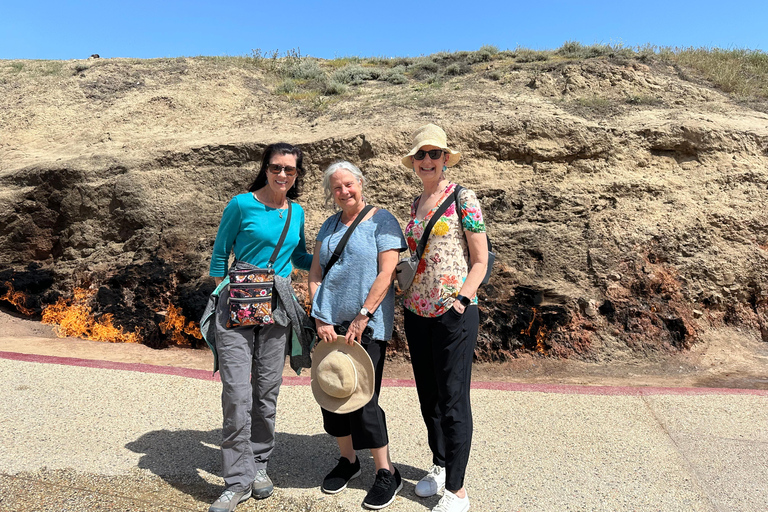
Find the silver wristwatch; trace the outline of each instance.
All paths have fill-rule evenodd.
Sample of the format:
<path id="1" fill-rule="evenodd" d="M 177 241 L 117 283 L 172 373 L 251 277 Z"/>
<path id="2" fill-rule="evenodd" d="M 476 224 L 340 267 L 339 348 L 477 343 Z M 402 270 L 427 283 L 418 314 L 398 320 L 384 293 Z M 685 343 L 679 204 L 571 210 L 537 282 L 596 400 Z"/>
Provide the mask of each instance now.
<path id="1" fill-rule="evenodd" d="M 373 313 L 368 310 L 367 308 L 363 307 L 362 307 L 359 313 L 360 314 L 369 318 L 369 319 L 373 318 Z"/>

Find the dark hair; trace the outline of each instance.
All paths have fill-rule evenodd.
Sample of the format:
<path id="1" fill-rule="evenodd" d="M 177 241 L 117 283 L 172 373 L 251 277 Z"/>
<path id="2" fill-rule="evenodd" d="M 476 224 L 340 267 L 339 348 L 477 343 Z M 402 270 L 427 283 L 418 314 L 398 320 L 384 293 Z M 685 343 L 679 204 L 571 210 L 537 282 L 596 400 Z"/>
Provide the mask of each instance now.
<path id="1" fill-rule="evenodd" d="M 296 159 L 297 174 L 295 179 L 294 186 L 288 190 L 287 195 L 288 199 L 297 199 L 301 193 L 302 180 L 306 172 L 303 166 L 303 153 L 299 148 L 286 143 L 281 142 L 268 145 L 265 149 L 262 158 L 260 170 L 256 178 L 249 188 L 249 192 L 253 192 L 267 185 L 267 168 L 273 155 L 277 154 L 282 155 L 294 155 Z"/>

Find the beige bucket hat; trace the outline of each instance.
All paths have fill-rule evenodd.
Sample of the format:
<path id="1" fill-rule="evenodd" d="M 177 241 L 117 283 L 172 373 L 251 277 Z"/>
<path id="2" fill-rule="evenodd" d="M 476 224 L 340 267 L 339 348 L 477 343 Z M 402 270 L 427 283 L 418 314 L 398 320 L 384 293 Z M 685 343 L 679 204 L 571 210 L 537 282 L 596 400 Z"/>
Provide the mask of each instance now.
<path id="1" fill-rule="evenodd" d="M 344 336 L 338 336 L 334 342 L 329 343 L 321 342 L 316 345 L 312 354 L 311 379 L 311 389 L 316 400 L 323 409 L 340 414 L 352 412 L 361 408 L 371 400 L 374 393 L 375 377 L 373 363 L 365 349 L 356 341 L 352 346 L 346 343 Z"/>
<path id="2" fill-rule="evenodd" d="M 411 151 L 401 159 L 402 164 L 410 169 L 413 169 L 413 164 L 411 158 L 422 146 L 436 146 L 450 154 L 445 165 L 451 167 L 458 163 L 461 157 L 461 153 L 448 148 L 446 135 L 442 128 L 434 124 L 430 123 L 421 127 L 414 132 L 412 136 L 413 140 L 413 147 Z"/>

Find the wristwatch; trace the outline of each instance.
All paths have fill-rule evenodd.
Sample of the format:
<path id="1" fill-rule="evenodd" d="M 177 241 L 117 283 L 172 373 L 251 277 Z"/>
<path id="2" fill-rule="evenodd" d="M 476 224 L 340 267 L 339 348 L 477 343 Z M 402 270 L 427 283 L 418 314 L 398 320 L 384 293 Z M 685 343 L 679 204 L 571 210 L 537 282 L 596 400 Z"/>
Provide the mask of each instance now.
<path id="1" fill-rule="evenodd" d="M 468 307 L 471 303 L 471 300 L 467 297 L 459 294 L 458 296 L 457 294 L 456 300 L 460 302 L 464 307 Z"/>
<path id="2" fill-rule="evenodd" d="M 367 308 L 363 307 L 362 307 L 359 313 L 360 314 L 369 318 L 370 319 L 372 319 L 374 315 Z"/>

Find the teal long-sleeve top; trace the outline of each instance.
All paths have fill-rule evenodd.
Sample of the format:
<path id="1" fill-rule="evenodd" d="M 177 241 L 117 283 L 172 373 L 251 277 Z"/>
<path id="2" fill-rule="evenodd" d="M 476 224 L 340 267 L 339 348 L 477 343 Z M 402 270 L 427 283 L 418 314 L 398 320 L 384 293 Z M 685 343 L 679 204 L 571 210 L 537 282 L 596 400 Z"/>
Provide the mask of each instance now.
<path id="1" fill-rule="evenodd" d="M 278 242 L 287 218 L 287 212 L 283 212 L 283 219 L 280 218 L 280 210 L 268 207 L 256 200 L 251 192 L 235 196 L 228 204 L 223 213 L 214 245 L 209 274 L 214 277 L 226 276 L 229 254 L 234 251 L 235 259 L 266 268 L 273 251 Z M 292 215 L 290 227 L 282 247 L 273 266 L 276 274 L 288 278 L 294 266 L 304 270 L 309 270 L 313 255 L 306 252 L 304 229 L 305 217 L 303 209 L 298 203 L 290 202 Z"/>

